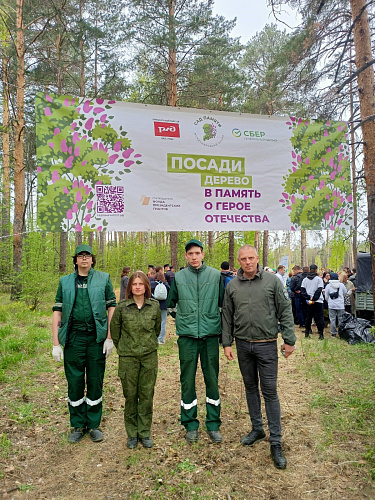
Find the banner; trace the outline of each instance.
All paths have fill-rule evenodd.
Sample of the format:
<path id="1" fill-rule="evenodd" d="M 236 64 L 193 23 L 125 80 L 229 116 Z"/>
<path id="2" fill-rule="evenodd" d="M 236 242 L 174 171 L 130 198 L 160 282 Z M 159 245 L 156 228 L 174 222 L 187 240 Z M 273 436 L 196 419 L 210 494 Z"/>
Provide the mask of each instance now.
<path id="1" fill-rule="evenodd" d="M 347 126 L 344 122 L 318 121 L 293 117 L 272 117 L 235 113 L 147 105 L 45 94 L 39 94 L 36 100 L 38 174 L 38 223 L 41 229 L 51 231 L 98 231 L 261 230 L 332 229 L 352 226 L 352 200 L 348 146 L 346 142 Z"/>

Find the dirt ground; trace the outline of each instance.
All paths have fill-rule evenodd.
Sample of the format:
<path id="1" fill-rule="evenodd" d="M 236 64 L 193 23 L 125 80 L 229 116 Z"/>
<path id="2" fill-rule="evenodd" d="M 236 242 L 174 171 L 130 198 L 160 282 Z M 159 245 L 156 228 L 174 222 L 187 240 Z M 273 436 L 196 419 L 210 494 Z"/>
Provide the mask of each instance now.
<path id="1" fill-rule="evenodd" d="M 222 423 L 223 444 L 213 445 L 204 430 L 204 382 L 199 368 L 197 380 L 200 419 L 199 442 L 191 447 L 186 443 L 183 430 L 179 423 L 179 408 L 180 396 L 178 356 L 173 320 L 168 318 L 167 343 L 159 349 L 159 372 L 154 401 L 154 416 L 152 435 L 155 445 L 150 451 L 139 446 L 136 450 L 127 450 L 123 418 L 123 399 L 120 382 L 116 375 L 117 353 L 113 353 L 109 360 L 105 381 L 103 431 L 105 438 L 102 443 L 92 443 L 87 435 L 80 444 L 68 445 L 67 438 L 69 428 L 66 398 L 55 394 L 67 394 L 61 365 L 53 364 L 53 371 L 39 376 L 35 381 L 39 388 L 36 404 L 47 411 L 43 422 L 21 429 L 10 418 L 5 422 L 2 430 L 21 451 L 3 463 L 4 476 L 0 481 L 0 497 L 7 499 L 61 499 L 84 500 L 137 498 L 177 499 L 181 498 L 204 499 L 352 499 L 375 498 L 375 491 L 364 469 L 357 465 L 364 445 L 354 439 L 341 444 L 333 442 L 328 448 L 320 446 L 324 436 L 319 417 L 309 406 L 312 389 L 301 368 L 303 361 L 303 349 L 298 348 L 288 360 L 280 358 L 279 369 L 279 394 L 282 410 L 283 434 L 283 449 L 288 461 L 288 468 L 283 471 L 277 470 L 272 464 L 268 441 L 258 443 L 252 448 L 240 446 L 240 437 L 251 431 L 242 382 L 236 360 L 230 363 L 221 355 L 220 387 L 222 404 Z M 10 397 L 19 398 L 21 394 L 14 394 Z M 297 329 L 296 333 L 301 339 L 301 332 Z"/>

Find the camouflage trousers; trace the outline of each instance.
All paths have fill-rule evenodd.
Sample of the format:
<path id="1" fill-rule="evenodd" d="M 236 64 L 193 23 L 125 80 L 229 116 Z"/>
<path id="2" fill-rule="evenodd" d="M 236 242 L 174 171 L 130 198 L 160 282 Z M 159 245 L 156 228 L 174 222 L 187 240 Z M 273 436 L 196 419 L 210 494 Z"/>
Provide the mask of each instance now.
<path id="1" fill-rule="evenodd" d="M 149 437 L 151 428 L 153 411 L 153 399 L 158 367 L 158 362 L 157 349 L 149 354 L 138 356 L 119 356 L 119 376 L 121 380 L 125 402 L 124 417 L 125 427 L 128 437 L 136 437 L 140 438 Z"/>

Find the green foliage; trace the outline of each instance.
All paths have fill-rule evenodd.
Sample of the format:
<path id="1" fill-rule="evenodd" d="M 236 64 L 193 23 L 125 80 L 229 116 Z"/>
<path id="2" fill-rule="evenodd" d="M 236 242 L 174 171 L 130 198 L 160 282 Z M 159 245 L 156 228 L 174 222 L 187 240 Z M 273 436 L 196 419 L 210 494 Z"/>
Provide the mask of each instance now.
<path id="1" fill-rule="evenodd" d="M 307 341 L 303 343 L 305 358 L 304 369 L 312 385 L 317 388 L 311 402 L 311 408 L 319 408 L 319 414 L 323 420 L 326 437 L 322 445 L 328 448 L 332 442 L 349 440 L 353 440 L 354 436 L 365 436 L 365 443 L 367 451 L 363 454 L 369 463 L 372 475 L 374 470 L 375 422 L 375 391 L 374 370 L 375 352 L 373 344 L 358 344 L 353 346 L 339 340 L 332 342 L 326 340 L 318 345 Z M 357 460 L 361 458 L 360 452 L 354 450 L 350 460 Z"/>
<path id="2" fill-rule="evenodd" d="M 40 164 L 38 178 L 39 197 L 38 210 L 38 219 L 40 227 L 53 231 L 75 229 L 75 232 L 95 230 L 100 231 L 108 225 L 107 221 L 96 215 L 96 206 L 93 202 L 95 188 L 100 189 L 105 193 L 115 180 L 120 182 L 123 175 L 130 172 L 133 167 L 142 163 L 131 147 L 131 140 L 126 137 L 127 132 L 122 129 L 122 124 L 116 131 L 111 122 L 114 117 L 109 115 L 113 101 L 105 103 L 103 99 L 90 100 L 83 98 L 77 99 L 70 96 L 40 95 L 36 98 L 37 152 Z"/>
<path id="3" fill-rule="evenodd" d="M 284 178 L 282 198 L 279 200 L 283 207 L 290 211 L 291 229 L 334 229 L 341 226 L 349 226 L 352 219 L 352 198 L 350 176 L 350 168 L 348 148 L 345 142 L 345 134 L 346 124 L 341 122 L 327 122 L 304 120 L 291 117 L 291 121 L 285 122 L 293 131 L 293 135 L 290 139 L 293 147 L 292 156 L 292 167 Z"/>
<path id="4" fill-rule="evenodd" d="M 11 453 L 12 449 L 12 444 L 10 440 L 8 438 L 6 433 L 2 433 L 0 436 L 0 456 L 2 459 L 6 459 Z"/>
<path id="5" fill-rule="evenodd" d="M 45 322 L 41 320 L 41 313 L 33 312 L 21 302 L 13 302 L 10 306 L 9 304 L 0 306 L 0 318 L 5 319 L 7 324 L 0 325 L 0 381 L 5 381 L 7 377 L 7 371 L 17 369 L 26 361 L 34 356 L 51 343 L 51 333 Z"/>
<path id="6" fill-rule="evenodd" d="M 341 230 L 336 229 L 333 234 L 333 237 L 331 238 L 329 243 L 330 247 L 330 253 L 328 262 L 327 267 L 334 270 L 338 270 L 344 264 L 345 256 L 347 251 L 350 246 L 350 241 L 345 233 Z"/>

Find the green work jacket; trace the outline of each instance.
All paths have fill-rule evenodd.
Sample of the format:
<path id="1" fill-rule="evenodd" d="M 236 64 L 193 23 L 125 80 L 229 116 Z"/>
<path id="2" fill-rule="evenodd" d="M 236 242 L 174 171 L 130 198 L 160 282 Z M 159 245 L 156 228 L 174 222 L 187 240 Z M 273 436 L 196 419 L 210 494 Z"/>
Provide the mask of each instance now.
<path id="1" fill-rule="evenodd" d="M 289 345 L 294 345 L 296 341 L 291 303 L 286 290 L 282 286 L 281 282 L 275 275 L 265 271 L 259 266 L 258 271 L 252 279 L 244 278 L 242 268 L 238 272 L 237 277 L 230 281 L 225 290 L 222 312 L 223 327 L 222 336 L 223 347 L 231 346 L 234 337 L 249 341 L 269 340 L 278 338 L 278 322 L 280 322 L 281 335 L 285 343 Z"/>
<path id="2" fill-rule="evenodd" d="M 96 331 L 96 338 L 97 342 L 101 342 L 107 337 L 108 331 L 108 322 L 106 310 L 110 307 L 115 307 L 116 303 L 116 299 L 110 279 L 109 274 L 95 270 L 91 268 L 87 277 L 87 286 L 88 294 L 94 318 Z M 77 270 L 73 273 L 62 277 L 60 280 L 53 308 L 54 311 L 61 311 L 62 315 L 61 322 L 58 333 L 58 339 L 60 344 L 65 346 L 69 333 L 69 324 L 75 301 L 76 293 L 76 284 Z"/>
<path id="3" fill-rule="evenodd" d="M 161 315 L 159 301 L 146 298 L 141 309 L 139 309 L 133 298 L 125 300 L 121 300 L 116 307 L 110 325 L 111 336 L 119 356 L 142 356 L 150 353 L 158 348 L 158 337 L 160 333 L 161 323 Z"/>
<path id="4" fill-rule="evenodd" d="M 220 309 L 224 293 L 224 286 L 220 271 L 208 266 L 203 262 L 201 267 L 197 269 L 190 265 L 176 274 L 171 286 L 167 301 L 167 308 L 173 309 L 170 311 L 176 318 L 176 333 L 180 336 L 188 336 L 198 338 L 209 336 L 220 335 L 221 331 L 221 326 Z M 177 307 L 176 311 L 172 311 Z"/>

